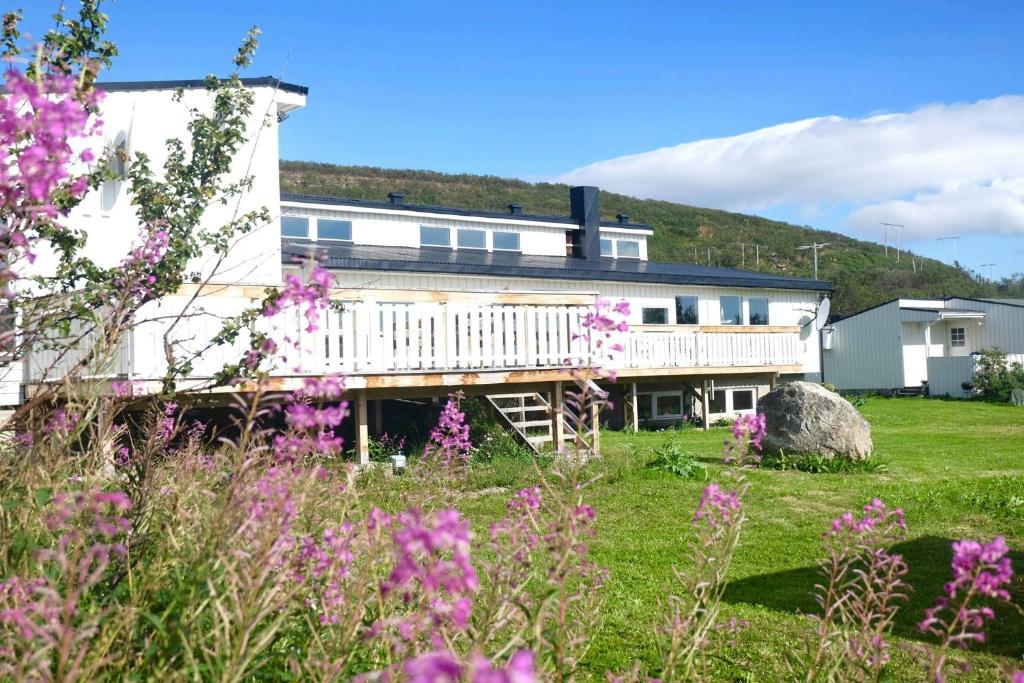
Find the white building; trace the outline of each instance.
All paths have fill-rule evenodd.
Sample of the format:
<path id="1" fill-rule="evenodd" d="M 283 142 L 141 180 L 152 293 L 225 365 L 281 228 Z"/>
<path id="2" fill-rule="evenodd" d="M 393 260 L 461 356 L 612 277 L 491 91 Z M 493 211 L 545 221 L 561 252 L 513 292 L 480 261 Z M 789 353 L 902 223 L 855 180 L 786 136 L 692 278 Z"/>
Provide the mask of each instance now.
<path id="1" fill-rule="evenodd" d="M 571 380 L 566 359 L 587 361 L 589 351 L 580 338 L 580 319 L 598 297 L 631 303 L 631 327 L 618 368 L 616 412 L 606 418 L 614 424 L 663 424 L 698 412 L 714 417 L 753 411 L 758 397 L 779 378 L 819 378 L 819 338 L 812 322 L 816 307 L 831 285 L 819 281 L 695 265 L 654 263 L 647 260 L 647 240 L 654 230 L 620 215 L 613 221 L 601 219 L 597 187 L 572 188 L 565 216 L 533 215 L 514 204 L 500 212 L 408 204 L 399 193 L 378 201 L 280 194 L 278 182 L 278 123 L 305 103 L 306 89 L 263 77 L 245 82 L 257 93 L 250 144 L 237 157 L 238 174 L 251 173 L 257 180 L 239 207 L 212 207 L 206 219 L 213 228 L 240 211 L 266 206 L 274 219 L 241 240 L 196 301 L 205 315 L 193 316 L 173 334 L 176 349 L 200 349 L 220 328 L 220 317 L 240 312 L 260 299 L 264 287 L 280 285 L 285 274 L 317 262 L 336 274 L 339 308 L 325 313 L 316 333 L 307 334 L 297 316 L 275 324 L 272 334 L 304 339 L 305 352 L 275 370 L 278 389 L 298 388 L 305 376 L 344 372 L 356 408 L 357 442 L 364 451 L 369 405 L 379 426 L 383 400 L 414 396 L 442 396 L 456 389 L 489 396 L 516 430 L 533 445 L 562 438 L 564 424 L 550 419 L 561 400 L 562 383 Z M 209 100 L 201 82 L 109 83 L 104 113 L 110 143 L 149 154 L 158 169 L 165 138 L 185 135 L 186 106 L 204 106 Z M 183 308 L 197 288 L 188 285 L 180 294 L 146 305 L 143 322 L 127 340 L 110 374 L 155 385 L 166 370 L 163 339 L 168 319 Z M 114 183 L 78 207 L 70 219 L 94 226 L 97 252 L 113 264 L 126 253 L 138 230 L 125 189 Z M 51 354 L 40 351 L 9 371 L 7 386 L 11 403 L 62 370 Z M 190 380 L 199 387 L 226 363 L 241 358 L 247 339 L 211 350 L 196 359 Z M 185 103 L 172 103 L 173 91 L 185 87 Z"/>
<path id="2" fill-rule="evenodd" d="M 930 395 L 970 396 L 969 384 L 973 380 L 975 361 L 973 355 L 983 350 L 996 348 L 1010 355 L 1012 360 L 1024 360 L 1024 302 L 1009 300 L 989 300 L 950 297 L 934 300 L 896 299 L 852 315 L 832 324 L 823 331 L 823 379 L 843 390 L 918 390 L 926 386 Z"/>

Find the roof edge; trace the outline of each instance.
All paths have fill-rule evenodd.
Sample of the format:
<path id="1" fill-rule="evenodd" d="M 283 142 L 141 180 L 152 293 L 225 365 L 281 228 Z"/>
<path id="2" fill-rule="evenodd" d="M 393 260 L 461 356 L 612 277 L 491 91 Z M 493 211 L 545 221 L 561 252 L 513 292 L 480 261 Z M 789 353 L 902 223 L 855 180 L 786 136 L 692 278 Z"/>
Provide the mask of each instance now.
<path id="1" fill-rule="evenodd" d="M 141 91 L 150 90 L 193 89 L 206 88 L 206 79 L 185 79 L 183 80 L 113 81 L 106 82 L 100 81 L 95 84 L 98 89 L 109 92 Z M 287 92 L 303 95 L 308 95 L 309 87 L 285 82 L 273 76 L 241 78 L 242 84 L 247 87 L 272 87 Z M 222 78 L 222 82 L 227 80 Z"/>

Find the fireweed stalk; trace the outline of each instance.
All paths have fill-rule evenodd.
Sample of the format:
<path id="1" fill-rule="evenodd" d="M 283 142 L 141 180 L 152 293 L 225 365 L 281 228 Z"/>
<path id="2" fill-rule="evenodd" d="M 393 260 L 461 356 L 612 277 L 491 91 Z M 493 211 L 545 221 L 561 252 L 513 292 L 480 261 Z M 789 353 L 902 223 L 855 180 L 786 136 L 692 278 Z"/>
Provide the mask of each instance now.
<path id="1" fill-rule="evenodd" d="M 953 543 L 952 579 L 944 585 L 944 595 L 937 598 L 934 606 L 925 610 L 925 617 L 918 626 L 921 631 L 939 637 L 940 643 L 934 650 L 928 669 L 929 678 L 939 683 L 945 680 L 944 668 L 948 651 L 953 646 L 966 649 L 972 642 L 984 643 L 986 638 L 984 623 L 995 618 L 994 610 L 986 604 L 978 605 L 982 601 L 1006 602 L 1010 600 L 1009 587 L 1013 574 L 1008 547 L 1003 536 L 998 536 L 989 543 L 983 543 L 973 540 L 963 540 Z"/>
<path id="2" fill-rule="evenodd" d="M 743 474 L 735 474 L 735 489 L 725 490 L 714 482 L 704 489 L 692 519 L 692 524 L 696 537 L 691 544 L 694 566 L 686 570 L 674 569 L 675 578 L 682 589 L 682 595 L 671 595 L 669 599 L 670 617 L 660 628 L 667 636 L 662 677 L 669 681 L 701 679 L 711 634 L 715 629 L 726 584 L 727 573 L 738 544 L 745 517 L 742 510 L 742 500 L 750 487 Z M 738 418 L 733 428 L 733 440 L 724 442 L 724 461 L 742 466 L 749 460 L 756 460 L 765 428 L 764 415 Z"/>
<path id="3" fill-rule="evenodd" d="M 833 520 L 830 527 L 823 535 L 826 557 L 820 569 L 824 582 L 816 586 L 816 601 L 821 609 L 814 638 L 808 642 L 809 649 L 804 678 L 808 682 L 820 680 L 879 680 L 890 658 L 887 640 L 900 603 L 906 600 L 909 587 L 905 581 L 907 566 L 901 555 L 891 553 L 887 548 L 906 538 L 906 525 L 902 509 L 891 510 L 879 498 L 864 506 L 860 517 L 848 512 Z"/>

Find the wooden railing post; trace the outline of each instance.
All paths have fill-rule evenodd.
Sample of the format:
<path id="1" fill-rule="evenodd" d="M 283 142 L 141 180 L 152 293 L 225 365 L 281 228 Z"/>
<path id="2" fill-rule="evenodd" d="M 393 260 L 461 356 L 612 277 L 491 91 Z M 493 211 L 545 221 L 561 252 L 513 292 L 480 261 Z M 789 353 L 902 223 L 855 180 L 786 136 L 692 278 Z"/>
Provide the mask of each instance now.
<path id="1" fill-rule="evenodd" d="M 560 381 L 555 381 L 552 386 L 549 412 L 552 423 L 554 439 L 557 452 L 562 450 L 565 435 L 563 409 L 563 383 Z"/>

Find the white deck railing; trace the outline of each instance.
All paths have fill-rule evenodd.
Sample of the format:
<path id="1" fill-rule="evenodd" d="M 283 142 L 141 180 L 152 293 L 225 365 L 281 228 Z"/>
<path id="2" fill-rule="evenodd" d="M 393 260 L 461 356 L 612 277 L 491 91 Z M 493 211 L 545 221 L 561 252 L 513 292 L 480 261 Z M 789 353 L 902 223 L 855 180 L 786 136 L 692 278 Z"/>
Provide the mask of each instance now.
<path id="1" fill-rule="evenodd" d="M 389 303 L 366 301 L 345 303 L 322 312 L 315 332 L 306 332 L 307 322 L 299 311 L 289 310 L 272 319 L 260 319 L 257 325 L 279 343 L 281 356 L 274 374 L 293 375 L 401 373 L 553 368 L 595 362 L 620 368 L 641 369 L 799 365 L 802 360 L 799 333 L 790 331 L 701 331 L 697 328 L 636 329 L 608 342 L 620 342 L 625 350 L 612 361 L 597 357 L 586 340 L 581 320 L 590 307 L 553 305 L 437 303 Z M 252 298 L 220 296 L 202 298 L 198 305 L 203 311 L 177 323 L 173 335 L 176 350 L 204 351 L 194 359 L 192 377 L 211 377 L 227 363 L 238 361 L 249 345 L 244 335 L 231 345 L 205 349 L 205 342 L 218 332 L 224 318 L 235 315 L 253 304 Z M 149 320 L 135 328 L 118 356 L 116 374 L 149 379 L 160 378 L 166 369 L 164 334 L 186 297 L 168 297 L 142 311 Z M 26 360 L 27 381 L 54 378 L 57 373 L 44 371 L 54 352 L 43 352 Z"/>

